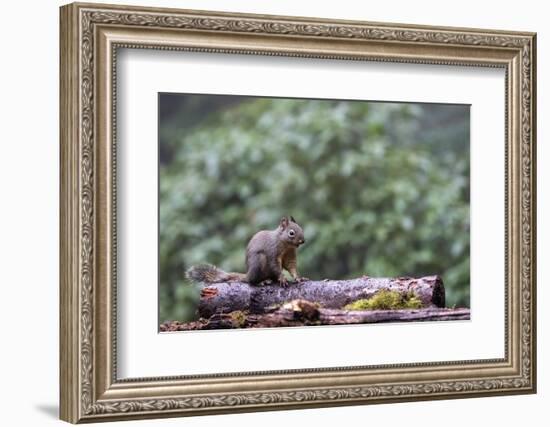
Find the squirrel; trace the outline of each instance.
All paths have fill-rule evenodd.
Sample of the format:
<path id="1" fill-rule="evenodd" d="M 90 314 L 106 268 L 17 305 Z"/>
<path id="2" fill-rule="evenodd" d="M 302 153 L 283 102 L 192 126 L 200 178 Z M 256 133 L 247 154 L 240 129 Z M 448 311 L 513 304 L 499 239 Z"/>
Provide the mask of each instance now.
<path id="1" fill-rule="evenodd" d="M 287 270 L 295 282 L 306 280 L 298 275 L 297 266 L 297 250 L 299 246 L 305 243 L 304 232 L 293 217 L 286 216 L 281 219 L 278 227 L 273 230 L 263 230 L 256 233 L 248 243 L 246 251 L 246 274 L 240 273 L 226 272 L 210 264 L 204 264 L 191 267 L 186 272 L 186 278 L 203 283 L 215 283 L 231 281 L 240 281 L 255 285 L 278 281 L 281 286 L 287 286 L 288 282 L 282 270 Z"/>

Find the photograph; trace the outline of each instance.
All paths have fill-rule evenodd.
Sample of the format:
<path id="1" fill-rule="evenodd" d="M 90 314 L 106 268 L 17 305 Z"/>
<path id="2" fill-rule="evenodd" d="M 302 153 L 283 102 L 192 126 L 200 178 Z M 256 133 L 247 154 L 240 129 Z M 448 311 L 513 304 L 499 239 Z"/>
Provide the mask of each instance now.
<path id="1" fill-rule="evenodd" d="M 520 16 L 504 8 L 497 23 L 493 7 L 479 13 L 431 14 L 414 7 L 414 14 L 395 16 L 395 6 L 378 15 L 368 8 L 336 8 L 332 12 L 291 2 L 295 9 L 222 7 L 222 12 L 208 6 L 193 8 L 77 3 L 60 6 L 59 15 L 35 14 L 59 29 L 55 48 L 42 50 L 59 71 L 59 118 L 59 148 L 52 151 L 59 165 L 58 228 L 59 260 L 47 263 L 59 272 L 58 301 L 40 306 L 55 308 L 59 355 L 38 364 L 41 373 L 58 372 L 59 419 L 74 423 L 189 417 L 287 410 L 369 405 L 369 419 L 387 420 L 387 403 L 426 414 L 422 401 L 440 401 L 439 420 L 458 411 L 441 400 L 473 398 L 537 394 L 538 311 L 537 214 L 537 149 L 537 77 L 538 20 L 511 22 Z M 12 185 L 30 205 L 16 203 L 18 216 L 25 210 L 36 224 L 36 195 L 52 199 L 50 191 L 24 191 Z M 53 93 L 57 85 L 42 85 Z"/>
<path id="2" fill-rule="evenodd" d="M 434 103 L 410 103 L 370 100 L 316 99 L 162 92 L 158 96 L 159 223 L 159 332 L 401 322 L 470 320 L 470 105 Z"/>

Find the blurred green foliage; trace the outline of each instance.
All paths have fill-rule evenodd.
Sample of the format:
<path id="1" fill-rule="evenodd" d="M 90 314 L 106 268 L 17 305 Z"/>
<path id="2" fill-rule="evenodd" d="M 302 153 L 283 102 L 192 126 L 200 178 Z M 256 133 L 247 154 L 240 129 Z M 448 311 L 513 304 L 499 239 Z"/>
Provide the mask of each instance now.
<path id="1" fill-rule="evenodd" d="M 207 262 L 229 271 L 244 271 L 244 251 L 249 238 L 260 229 L 275 229 L 282 215 L 293 215 L 305 231 L 306 243 L 298 252 L 298 266 L 301 274 L 312 279 L 338 279 L 359 276 L 416 276 L 438 274 L 443 277 L 447 293 L 447 305 L 469 306 L 469 106 L 389 103 L 327 100 L 308 100 L 222 96 L 160 94 L 160 320 L 189 320 L 195 317 L 196 289 L 185 282 L 184 271 L 191 265 Z"/>

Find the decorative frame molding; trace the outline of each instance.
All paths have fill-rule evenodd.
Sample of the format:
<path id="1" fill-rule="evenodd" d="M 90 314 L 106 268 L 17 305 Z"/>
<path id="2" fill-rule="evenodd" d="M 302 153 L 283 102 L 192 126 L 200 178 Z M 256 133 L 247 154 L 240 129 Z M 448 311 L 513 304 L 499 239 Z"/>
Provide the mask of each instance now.
<path id="1" fill-rule="evenodd" d="M 60 134 L 61 138 L 60 345 L 61 419 L 73 422 L 188 415 L 434 399 L 503 394 L 533 393 L 536 389 L 535 273 L 536 269 L 535 72 L 536 36 L 532 33 L 432 27 L 288 17 L 236 14 L 76 3 L 61 7 Z M 501 67 L 506 70 L 506 264 L 506 338 L 504 359 L 491 360 L 335 368 L 123 380 L 116 379 L 116 141 L 116 52 L 119 47 L 161 49 L 339 59 Z M 289 379 L 300 386 L 288 388 Z"/>

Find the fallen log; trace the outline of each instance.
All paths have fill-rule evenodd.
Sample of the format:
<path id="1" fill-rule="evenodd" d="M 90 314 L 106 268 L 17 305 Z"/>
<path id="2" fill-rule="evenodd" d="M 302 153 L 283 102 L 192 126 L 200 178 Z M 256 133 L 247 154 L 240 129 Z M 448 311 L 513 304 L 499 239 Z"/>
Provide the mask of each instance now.
<path id="1" fill-rule="evenodd" d="M 292 283 L 284 288 L 278 284 L 256 286 L 241 282 L 227 282 L 210 284 L 203 288 L 198 306 L 199 317 L 208 319 L 215 314 L 243 311 L 254 314 L 261 314 L 271 310 L 289 301 L 301 299 L 318 303 L 321 307 L 331 309 L 341 309 L 346 305 L 357 300 L 370 298 L 382 290 L 398 292 L 404 296 L 414 294 L 422 303 L 422 307 L 445 307 L 445 292 L 443 282 L 439 276 L 429 276 L 418 278 L 405 277 L 391 278 L 373 278 L 365 276 L 360 278 L 348 280 L 338 280 L 306 281 L 298 283 Z"/>
<path id="2" fill-rule="evenodd" d="M 287 304 L 271 313 L 261 314 L 247 314 L 240 311 L 229 313 L 218 313 L 206 319 L 186 323 L 176 322 L 166 322 L 160 325 L 160 331 L 165 332 L 195 330 L 253 328 L 309 326 L 378 323 L 401 322 L 464 320 L 470 320 L 470 310 L 466 308 L 430 308 L 395 310 L 374 310 L 350 311 L 338 309 L 332 309 L 316 308 L 311 302 L 300 300 Z"/>

